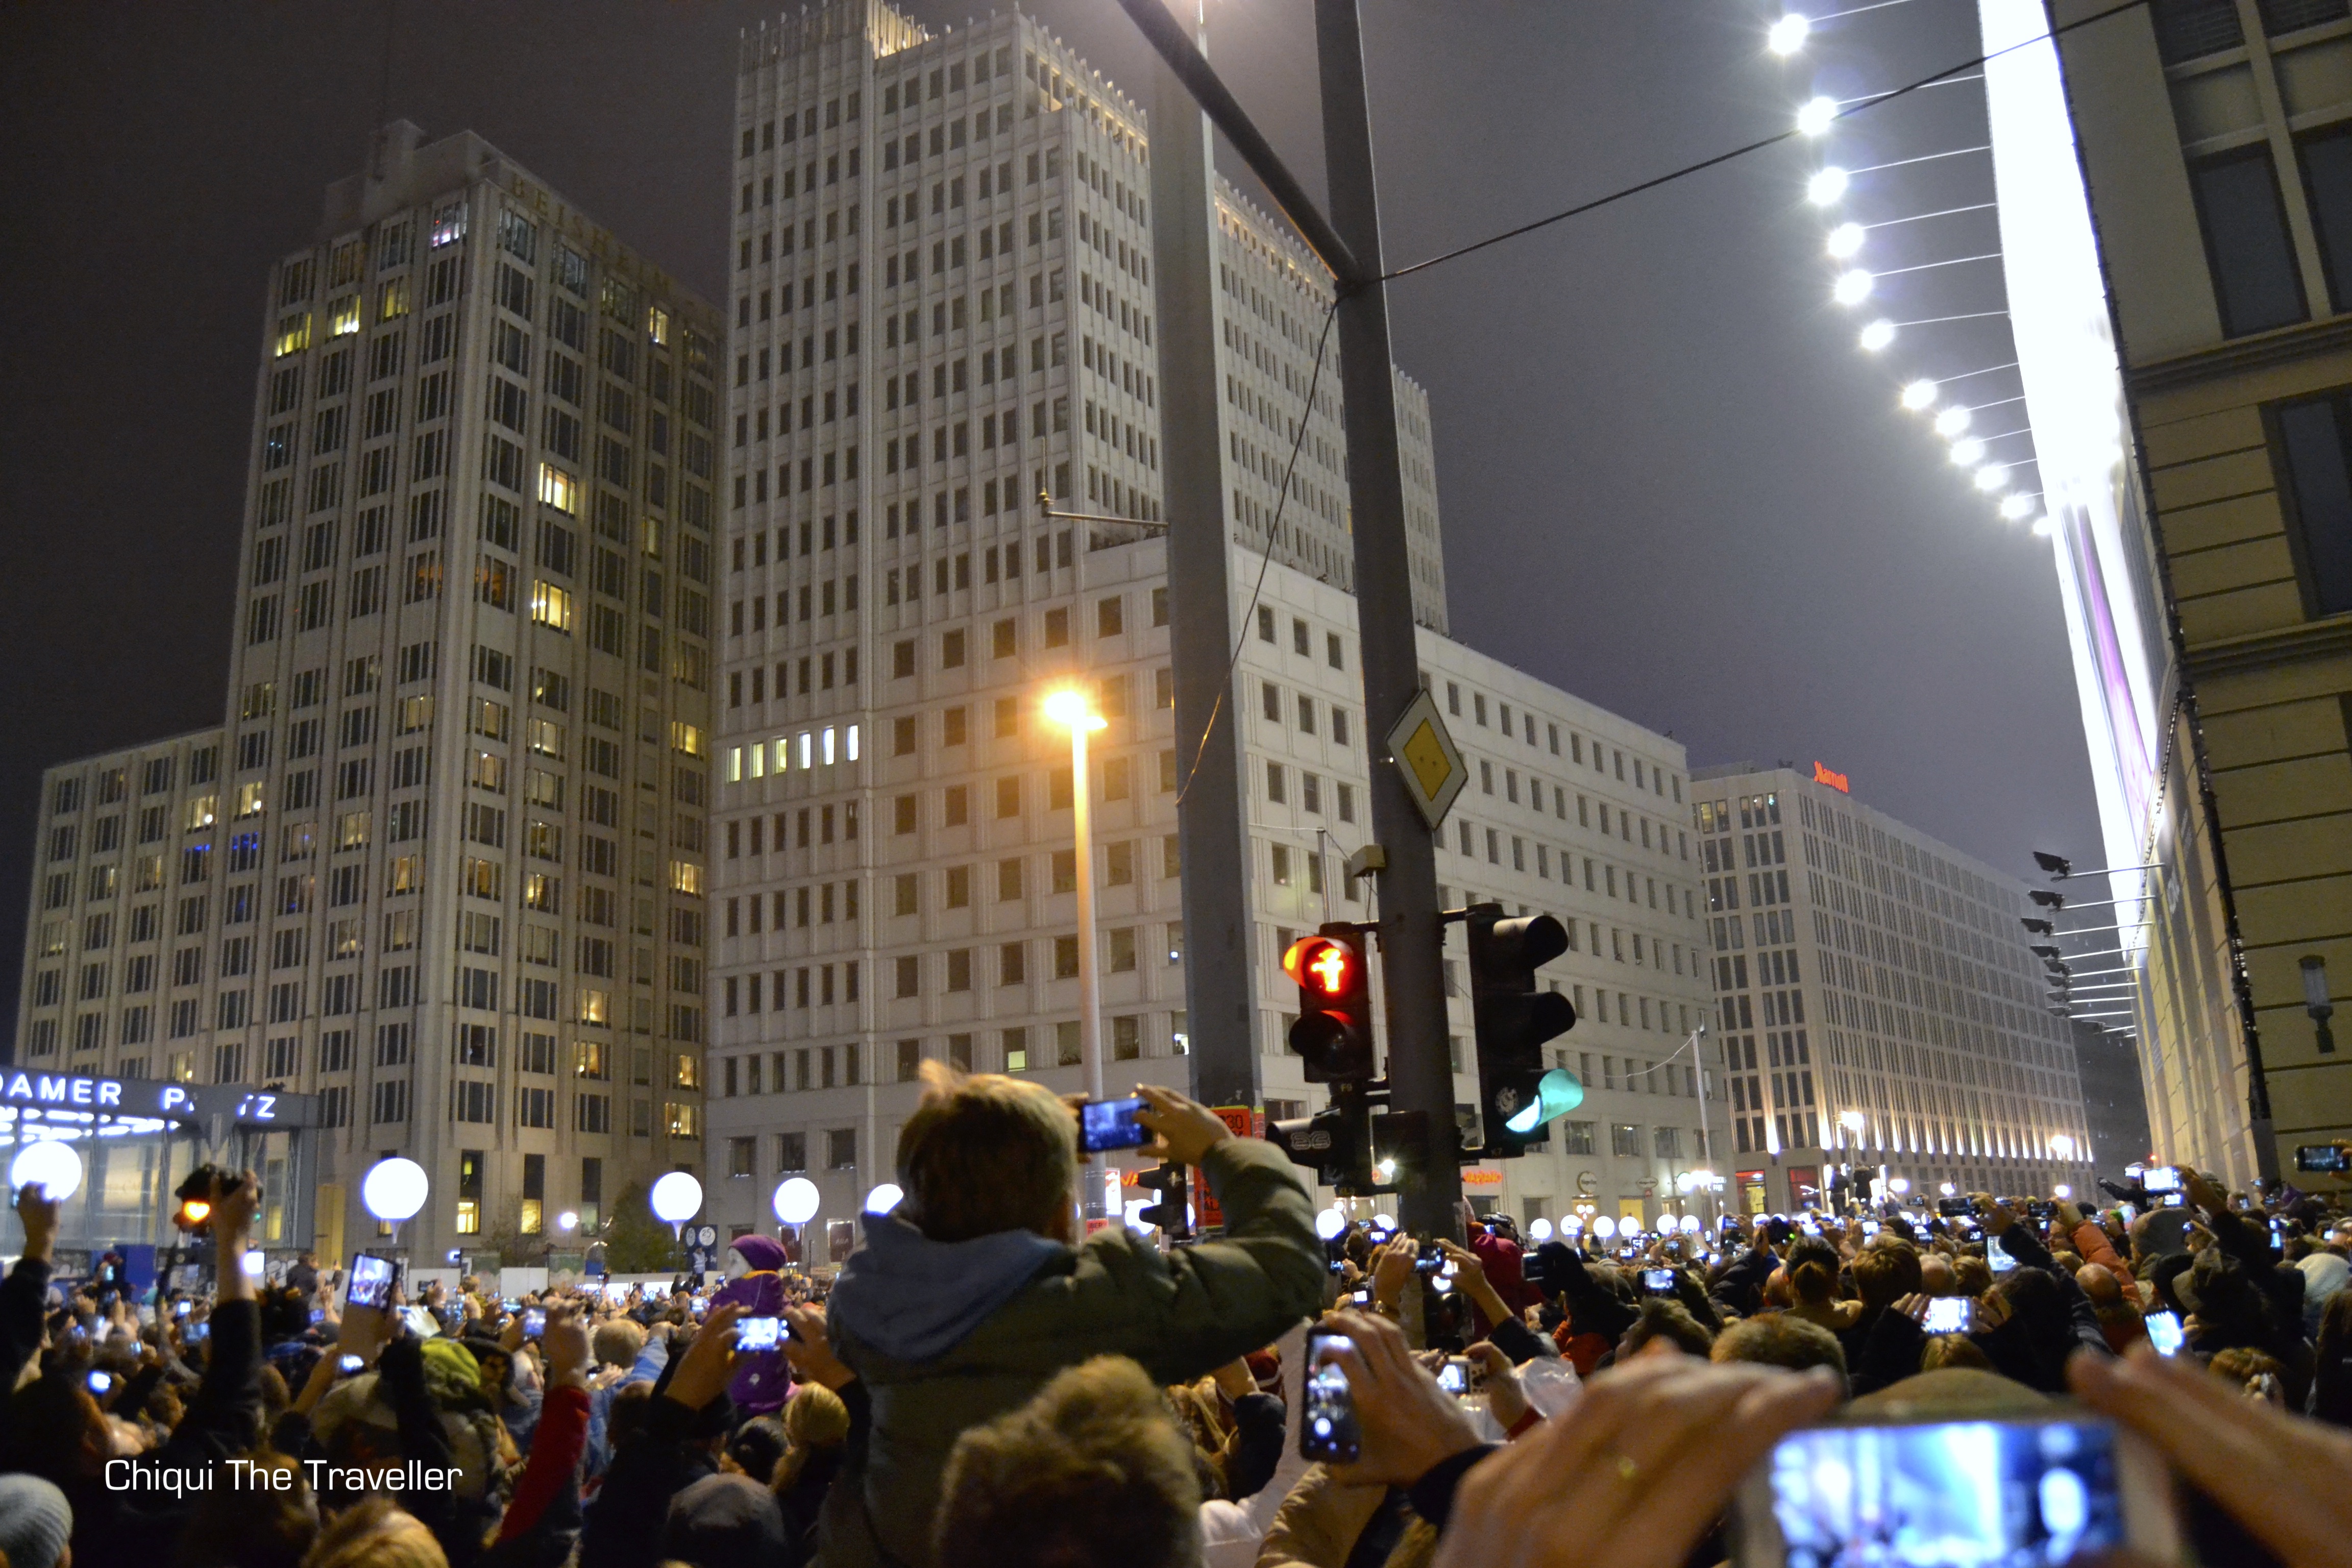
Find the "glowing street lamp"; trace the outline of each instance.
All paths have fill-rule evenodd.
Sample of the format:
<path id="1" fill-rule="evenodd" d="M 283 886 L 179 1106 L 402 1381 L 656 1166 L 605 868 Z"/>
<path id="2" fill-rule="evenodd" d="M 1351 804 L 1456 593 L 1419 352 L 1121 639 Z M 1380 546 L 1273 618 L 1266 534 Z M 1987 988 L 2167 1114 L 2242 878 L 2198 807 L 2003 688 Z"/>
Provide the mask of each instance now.
<path id="1" fill-rule="evenodd" d="M 2005 487 L 2010 478 L 2010 469 L 2004 465 L 1998 463 L 1988 463 L 1977 469 L 1972 481 L 1978 489 L 1989 493 L 1998 492 Z"/>
<path id="2" fill-rule="evenodd" d="M 1801 105 L 1796 117 L 1796 125 L 1801 133 L 1810 136 L 1818 136 L 1827 132 L 1835 119 L 1838 106 L 1835 100 L 1823 96 L 1818 96 Z"/>
<path id="3" fill-rule="evenodd" d="M 1954 443 L 1950 449 L 1950 461 L 1957 466 L 1972 468 L 1983 459 L 1986 446 L 1982 440 L 1968 437 Z"/>
<path id="4" fill-rule="evenodd" d="M 2005 520 L 2013 521 L 2021 521 L 2031 515 L 2033 510 L 2033 500 L 2029 495 L 2012 494 L 2003 498 L 2000 505 L 2000 514 Z"/>
<path id="5" fill-rule="evenodd" d="M 1767 47 L 1773 54 L 1783 57 L 1790 56 L 1802 47 L 1810 34 L 1811 21 L 1805 15 L 1791 12 L 1783 14 L 1771 24 L 1767 34 Z"/>
<path id="6" fill-rule="evenodd" d="M 1900 398 L 1902 407 L 1914 412 L 1923 411 L 1935 404 L 1938 395 L 1938 386 L 1932 379 L 1921 378 L 1905 384 Z"/>
<path id="7" fill-rule="evenodd" d="M 780 1224 L 794 1226 L 803 1226 L 815 1215 L 820 1205 L 820 1194 L 815 1183 L 803 1176 L 793 1176 L 780 1184 L 772 1196 L 772 1208 Z"/>
<path id="8" fill-rule="evenodd" d="M 1846 170 L 1831 164 L 1817 171 L 1808 179 L 1806 189 L 1807 200 L 1818 206 L 1828 206 L 1835 204 L 1843 197 L 1850 184 L 1850 177 Z"/>
<path id="9" fill-rule="evenodd" d="M 1898 333 L 1894 322 L 1882 318 L 1866 324 L 1859 335 L 1859 345 L 1867 353 L 1877 353 L 1892 344 Z"/>
<path id="10" fill-rule="evenodd" d="M 1853 268 L 1839 275 L 1833 285 L 1832 295 L 1837 303 L 1849 307 L 1859 303 L 1869 296 L 1874 284 L 1874 278 L 1868 270 Z"/>
<path id="11" fill-rule="evenodd" d="M 1948 437 L 1957 437 L 1971 424 L 1972 411 L 1966 407 L 1958 405 L 1944 409 L 1936 418 L 1934 426 L 1937 434 Z"/>
<path id="12" fill-rule="evenodd" d="M 1866 232 L 1860 224 L 1847 223 L 1839 226 L 1829 233 L 1824 243 L 1827 254 L 1835 259 L 1846 259 L 1858 253 L 1865 241 Z"/>
<path id="13" fill-rule="evenodd" d="M 429 1178 L 421 1165 L 402 1156 L 380 1160 L 362 1177 L 361 1194 L 362 1205 L 373 1217 L 390 1228 L 393 1244 L 398 1246 L 399 1226 L 422 1210 L 429 1192 Z"/>
<path id="14" fill-rule="evenodd" d="M 1090 813 L 1090 786 L 1087 737 L 1107 727 L 1107 720 L 1095 711 L 1085 692 L 1071 687 L 1050 692 L 1043 705 L 1047 719 L 1070 730 L 1072 751 L 1072 794 L 1076 874 L 1076 901 L 1081 1058 L 1089 1100 L 1099 1103 L 1104 1097 L 1099 1027 L 1098 977 L 1097 964 Z M 1099 1204 L 1107 1162 L 1099 1152 L 1088 1161 L 1088 1178 L 1082 1190 L 1095 1203 Z"/>

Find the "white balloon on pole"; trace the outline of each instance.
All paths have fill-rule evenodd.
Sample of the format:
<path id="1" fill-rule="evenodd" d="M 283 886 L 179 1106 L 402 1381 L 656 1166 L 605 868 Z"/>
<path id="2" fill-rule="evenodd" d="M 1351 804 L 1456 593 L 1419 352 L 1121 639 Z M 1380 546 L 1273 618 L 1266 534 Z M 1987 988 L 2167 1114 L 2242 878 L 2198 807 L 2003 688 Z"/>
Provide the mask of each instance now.
<path id="1" fill-rule="evenodd" d="M 654 1182 L 649 1196 L 652 1212 L 665 1223 L 677 1226 L 693 1217 L 701 1208 L 704 1194 L 699 1182 L 688 1172 L 672 1171 Z"/>
<path id="2" fill-rule="evenodd" d="M 903 1190 L 894 1184 L 886 1183 L 876 1185 L 866 1196 L 863 1211 L 868 1214 L 887 1214 L 903 1200 Z"/>
<path id="3" fill-rule="evenodd" d="M 780 1184 L 772 1195 L 772 1207 L 778 1220 L 783 1224 L 797 1226 L 805 1224 L 816 1215 L 821 1203 L 821 1194 L 815 1184 L 804 1176 L 793 1176 Z"/>
<path id="4" fill-rule="evenodd" d="M 373 1218 L 396 1225 L 412 1218 L 423 1208 L 429 1190 L 429 1180 L 424 1169 L 415 1162 L 399 1156 L 380 1161 L 367 1172 L 362 1185 L 362 1205 Z"/>
<path id="5" fill-rule="evenodd" d="M 38 1183 L 50 1201 L 61 1202 L 77 1193 L 84 1178 L 84 1163 L 75 1149 L 60 1140 L 46 1139 L 26 1143 L 14 1157 L 9 1167 L 9 1184 L 17 1190 Z"/>

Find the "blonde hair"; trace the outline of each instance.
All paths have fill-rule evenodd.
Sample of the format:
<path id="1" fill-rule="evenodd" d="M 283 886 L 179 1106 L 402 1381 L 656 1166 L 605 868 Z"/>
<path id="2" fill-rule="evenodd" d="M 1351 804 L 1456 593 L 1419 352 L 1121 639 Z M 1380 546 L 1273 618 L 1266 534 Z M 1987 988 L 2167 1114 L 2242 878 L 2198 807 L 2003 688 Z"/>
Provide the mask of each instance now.
<path id="1" fill-rule="evenodd" d="M 1169 1418 L 1160 1393 L 1136 1362 L 1106 1355 L 1059 1373 L 1030 1404 L 960 1436 L 949 1458 L 933 1528 L 933 1550 L 940 1568 L 973 1568 L 1003 1563 L 1120 1564 L 1120 1568 L 1175 1568 L 1200 1563 L 1199 1512 L 1201 1495 L 1191 1443 Z"/>
<path id="2" fill-rule="evenodd" d="M 931 1060 L 922 1063 L 923 1098 L 900 1131 L 896 1162 L 899 1185 L 906 1195 L 899 1210 L 931 1240 L 953 1243 L 1017 1228 L 1053 1235 L 1077 1186 L 1076 1120 L 1067 1106 L 1042 1085 L 1000 1075 L 966 1076 L 942 1061 Z"/>
<path id="3" fill-rule="evenodd" d="M 779 1458 L 771 1479 L 772 1489 L 782 1494 L 791 1489 L 814 1450 L 845 1445 L 849 1433 L 850 1418 L 846 1406 L 835 1392 L 820 1384 L 807 1384 L 798 1387 L 783 1409 L 782 1422 L 788 1446 Z"/>
<path id="4" fill-rule="evenodd" d="M 383 1497 L 371 1497 L 342 1513 L 322 1531 L 303 1563 L 303 1568 L 448 1568 L 447 1558 L 428 1527 Z"/>

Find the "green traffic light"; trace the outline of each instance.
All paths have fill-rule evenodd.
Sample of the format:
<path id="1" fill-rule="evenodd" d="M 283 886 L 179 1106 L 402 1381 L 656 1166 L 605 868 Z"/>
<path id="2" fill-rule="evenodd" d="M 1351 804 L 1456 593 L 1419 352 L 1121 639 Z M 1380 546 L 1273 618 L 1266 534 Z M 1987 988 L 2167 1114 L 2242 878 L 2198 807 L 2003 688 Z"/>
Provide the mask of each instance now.
<path id="1" fill-rule="evenodd" d="M 1513 1134 L 1524 1136 L 1532 1133 L 1537 1128 L 1580 1106 L 1584 1097 L 1584 1088 L 1575 1074 L 1560 1068 L 1547 1071 L 1539 1081 L 1538 1094 L 1526 1107 L 1505 1121 L 1505 1128 Z"/>

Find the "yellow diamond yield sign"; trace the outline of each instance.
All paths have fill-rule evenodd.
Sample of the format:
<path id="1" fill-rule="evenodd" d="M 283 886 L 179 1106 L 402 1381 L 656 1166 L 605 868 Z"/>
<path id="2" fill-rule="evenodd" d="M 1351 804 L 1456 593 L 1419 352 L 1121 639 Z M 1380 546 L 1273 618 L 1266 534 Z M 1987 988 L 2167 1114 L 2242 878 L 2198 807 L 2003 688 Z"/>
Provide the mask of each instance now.
<path id="1" fill-rule="evenodd" d="M 1445 729 L 1433 697 L 1424 689 L 1414 698 L 1387 736 L 1389 748 L 1415 805 L 1432 829 L 1436 828 L 1466 781 L 1466 765 Z"/>

